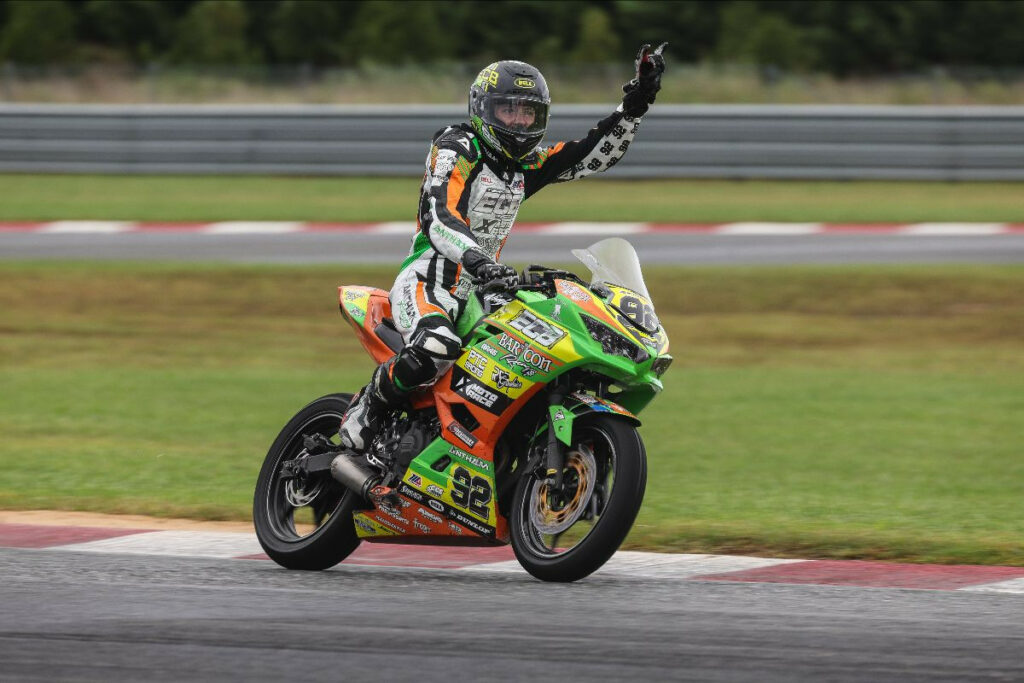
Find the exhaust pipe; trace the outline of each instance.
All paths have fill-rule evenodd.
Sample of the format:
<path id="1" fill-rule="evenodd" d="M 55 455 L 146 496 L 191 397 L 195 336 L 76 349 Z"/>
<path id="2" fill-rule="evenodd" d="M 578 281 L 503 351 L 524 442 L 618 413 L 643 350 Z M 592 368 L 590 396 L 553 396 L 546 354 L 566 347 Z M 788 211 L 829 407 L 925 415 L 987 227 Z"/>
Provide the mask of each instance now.
<path id="1" fill-rule="evenodd" d="M 360 462 L 361 458 L 357 454 L 345 452 L 338 455 L 333 459 L 330 469 L 332 477 L 343 485 L 363 498 L 369 500 L 369 491 L 381 482 L 382 476 L 378 473 L 373 471 L 365 464 Z"/>

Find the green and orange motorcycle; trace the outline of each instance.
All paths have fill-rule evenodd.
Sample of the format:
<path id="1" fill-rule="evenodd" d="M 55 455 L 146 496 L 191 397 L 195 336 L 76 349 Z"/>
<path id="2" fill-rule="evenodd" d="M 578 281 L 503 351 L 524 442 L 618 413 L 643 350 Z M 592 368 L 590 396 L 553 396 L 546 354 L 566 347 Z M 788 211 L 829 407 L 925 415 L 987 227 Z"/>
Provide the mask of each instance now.
<path id="1" fill-rule="evenodd" d="M 256 483 L 253 516 L 258 539 L 268 556 L 286 568 L 320 570 L 342 562 L 362 541 L 472 545 L 511 545 L 518 560 L 531 575 L 546 581 L 575 581 L 603 566 L 625 539 L 641 506 L 646 484 L 646 456 L 636 416 L 662 389 L 661 376 L 672 362 L 666 337 L 652 306 L 634 248 L 622 238 L 610 238 L 572 253 L 593 271 L 590 284 L 568 271 L 531 265 L 523 271 L 515 293 L 473 295 L 456 325 L 464 344 L 460 359 L 433 385 L 411 395 L 408 406 L 387 416 L 365 456 L 331 468 L 341 450 L 336 433 L 352 394 L 330 394 L 311 402 L 288 422 L 270 448 Z M 399 351 L 403 341 L 392 323 L 387 291 L 363 286 L 339 287 L 340 312 L 353 326 L 363 346 L 379 364 Z M 371 495 L 380 489 L 390 493 L 385 497 Z"/>

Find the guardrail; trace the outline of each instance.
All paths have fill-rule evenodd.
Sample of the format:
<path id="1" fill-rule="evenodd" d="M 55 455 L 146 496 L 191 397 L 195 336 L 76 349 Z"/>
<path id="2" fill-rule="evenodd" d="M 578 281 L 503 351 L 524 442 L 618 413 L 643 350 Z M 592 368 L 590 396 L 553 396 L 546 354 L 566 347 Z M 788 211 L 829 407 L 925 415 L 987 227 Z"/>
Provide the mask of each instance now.
<path id="1" fill-rule="evenodd" d="M 445 125 L 466 118 L 463 106 L 395 106 L 0 105 L 0 172 L 164 174 L 177 173 L 313 175 L 420 175 L 431 133 Z M 934 180 L 1024 180 L 1024 107 L 770 106 L 658 105 L 652 108 L 627 156 L 608 177 L 657 178 L 921 179 Z M 547 140 L 578 139 L 613 106 L 569 105 L 554 107 Z"/>

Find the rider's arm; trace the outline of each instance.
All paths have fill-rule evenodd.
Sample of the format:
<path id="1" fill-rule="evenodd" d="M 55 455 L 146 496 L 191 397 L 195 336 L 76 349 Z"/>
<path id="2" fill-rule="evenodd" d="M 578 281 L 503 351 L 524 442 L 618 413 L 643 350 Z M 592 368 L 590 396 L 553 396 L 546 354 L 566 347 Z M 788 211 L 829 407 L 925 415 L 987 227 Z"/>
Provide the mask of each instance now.
<path id="1" fill-rule="evenodd" d="M 478 153 L 469 138 L 462 131 L 453 131 L 443 135 L 436 140 L 427 163 L 427 173 L 424 214 L 424 231 L 432 247 L 447 258 L 457 263 L 462 263 L 464 254 L 470 249 L 480 249 L 470 229 L 466 215 L 469 195 L 467 184 L 478 159 Z"/>
<path id="2" fill-rule="evenodd" d="M 529 197 L 548 184 L 579 179 L 611 168 L 623 157 L 638 129 L 642 117 L 626 117 L 621 104 L 612 114 L 599 122 L 584 139 L 568 142 L 561 142 L 538 151 L 534 161 L 524 165 L 525 185 L 525 197 Z"/>
<path id="3" fill-rule="evenodd" d="M 525 196 L 529 197 L 549 183 L 573 180 L 606 170 L 616 164 L 624 155 L 635 135 L 641 119 L 655 99 L 665 67 L 663 51 L 668 43 L 663 43 L 653 51 L 648 43 L 642 46 L 634 62 L 637 76 L 623 87 L 623 102 L 612 115 L 599 122 L 583 140 L 557 144 L 539 151 L 534 159 L 524 165 L 525 181 Z"/>

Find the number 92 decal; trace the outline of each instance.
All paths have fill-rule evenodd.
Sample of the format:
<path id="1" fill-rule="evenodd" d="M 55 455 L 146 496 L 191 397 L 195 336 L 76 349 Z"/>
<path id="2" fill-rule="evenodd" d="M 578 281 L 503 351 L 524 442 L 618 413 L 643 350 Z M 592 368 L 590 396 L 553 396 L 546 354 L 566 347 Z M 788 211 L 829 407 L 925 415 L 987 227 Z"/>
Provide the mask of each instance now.
<path id="1" fill-rule="evenodd" d="M 451 496 L 454 503 L 485 520 L 489 519 L 489 510 L 488 505 L 492 497 L 492 490 L 488 480 L 479 476 L 473 476 L 467 468 L 459 467 L 454 470 Z"/>
<path id="2" fill-rule="evenodd" d="M 620 297 L 617 303 L 617 307 L 625 316 L 642 329 L 647 332 L 653 333 L 658 330 L 660 323 L 654 312 L 653 306 L 637 296 L 624 295 Z"/>

